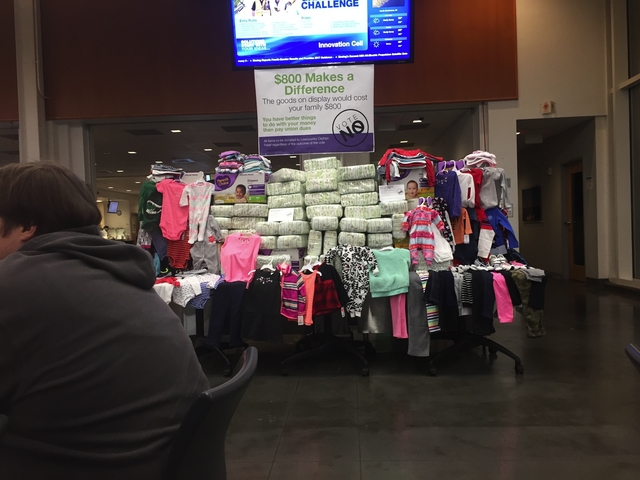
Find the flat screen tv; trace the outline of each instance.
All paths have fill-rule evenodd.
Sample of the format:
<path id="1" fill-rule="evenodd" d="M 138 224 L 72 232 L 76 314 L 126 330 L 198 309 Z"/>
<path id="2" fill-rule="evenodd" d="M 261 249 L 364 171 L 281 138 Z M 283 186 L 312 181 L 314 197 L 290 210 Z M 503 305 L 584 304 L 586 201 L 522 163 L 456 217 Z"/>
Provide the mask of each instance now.
<path id="1" fill-rule="evenodd" d="M 398 63 L 411 62 L 413 53 L 413 32 L 412 3 L 416 0 L 231 0 L 232 6 L 235 68 L 264 68 L 367 63 Z"/>
<path id="2" fill-rule="evenodd" d="M 110 200 L 108 203 L 107 213 L 116 213 L 118 212 L 119 202 Z"/>

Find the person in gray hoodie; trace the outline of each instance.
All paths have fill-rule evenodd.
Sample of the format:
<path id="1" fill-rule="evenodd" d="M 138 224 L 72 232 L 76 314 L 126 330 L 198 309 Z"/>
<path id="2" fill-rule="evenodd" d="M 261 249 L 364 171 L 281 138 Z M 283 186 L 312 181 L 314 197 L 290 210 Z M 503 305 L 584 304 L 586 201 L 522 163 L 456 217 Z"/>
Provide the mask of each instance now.
<path id="1" fill-rule="evenodd" d="M 107 480 L 154 479 L 162 476 L 173 437 L 190 405 L 209 385 L 179 319 L 153 290 L 155 272 L 150 254 L 134 246 L 101 238 L 99 227 L 101 216 L 90 188 L 64 167 L 51 163 L 11 164 L 0 169 L 0 413 L 8 417 L 7 427 L 0 441 L 0 476 L 3 480 L 24 479 Z"/>

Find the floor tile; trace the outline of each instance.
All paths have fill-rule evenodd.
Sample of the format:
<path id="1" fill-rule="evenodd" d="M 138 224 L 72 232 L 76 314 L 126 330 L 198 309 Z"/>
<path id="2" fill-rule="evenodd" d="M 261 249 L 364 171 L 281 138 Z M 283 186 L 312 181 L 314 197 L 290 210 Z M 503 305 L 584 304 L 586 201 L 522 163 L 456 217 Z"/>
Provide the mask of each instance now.
<path id="1" fill-rule="evenodd" d="M 332 461 L 333 462 L 274 462 L 269 480 L 352 480 L 360 480 L 360 463 L 356 462 Z"/>
<path id="2" fill-rule="evenodd" d="M 262 463 L 271 462 L 274 460 L 279 441 L 282 435 L 283 429 L 279 428 L 249 429 L 233 429 L 230 427 L 226 437 L 226 442 L 225 447 L 227 463 L 232 462 L 238 462 L 242 463 L 251 462 Z"/>
<path id="3" fill-rule="evenodd" d="M 321 462 L 344 461 L 359 461 L 358 427 L 310 428 L 285 427 L 275 459 L 276 462 L 293 462 L 298 461 Z"/>
<path id="4" fill-rule="evenodd" d="M 272 463 L 255 463 L 233 462 L 227 462 L 227 480 L 268 480 L 272 465 Z"/>

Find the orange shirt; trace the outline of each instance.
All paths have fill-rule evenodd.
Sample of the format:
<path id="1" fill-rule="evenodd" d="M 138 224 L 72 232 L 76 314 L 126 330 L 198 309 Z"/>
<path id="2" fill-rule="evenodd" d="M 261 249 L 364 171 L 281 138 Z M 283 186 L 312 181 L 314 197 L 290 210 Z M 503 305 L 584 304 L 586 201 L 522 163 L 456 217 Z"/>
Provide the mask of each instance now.
<path id="1" fill-rule="evenodd" d="M 469 216 L 465 208 L 461 208 L 461 213 L 459 217 L 452 219 L 452 226 L 454 241 L 456 245 L 464 243 L 464 236 L 473 233 L 471 226 Z"/>

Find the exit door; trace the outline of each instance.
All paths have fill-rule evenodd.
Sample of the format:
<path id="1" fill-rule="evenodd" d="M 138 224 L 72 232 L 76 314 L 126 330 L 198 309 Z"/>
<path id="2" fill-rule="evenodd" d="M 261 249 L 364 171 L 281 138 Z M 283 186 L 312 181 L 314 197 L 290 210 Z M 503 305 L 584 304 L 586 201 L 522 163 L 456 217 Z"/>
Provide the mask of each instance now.
<path id="1" fill-rule="evenodd" d="M 585 282 L 585 274 L 584 210 L 583 191 L 583 174 L 582 161 L 581 160 L 568 164 L 564 169 L 564 173 L 565 203 L 566 207 L 564 224 L 567 233 L 566 237 L 568 244 L 568 271 L 570 279 Z"/>

